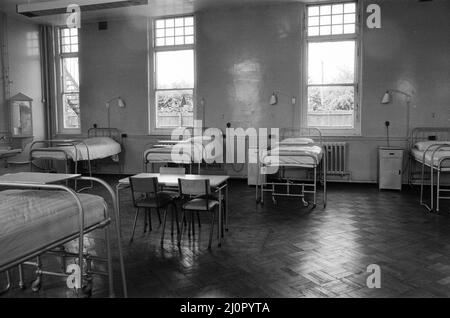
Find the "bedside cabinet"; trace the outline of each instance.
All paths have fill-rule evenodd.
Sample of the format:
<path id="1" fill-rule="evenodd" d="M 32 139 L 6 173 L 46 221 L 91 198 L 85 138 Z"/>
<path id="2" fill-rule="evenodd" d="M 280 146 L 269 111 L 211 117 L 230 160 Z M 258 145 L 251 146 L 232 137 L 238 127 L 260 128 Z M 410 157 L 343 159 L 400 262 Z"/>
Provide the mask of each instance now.
<path id="1" fill-rule="evenodd" d="M 378 147 L 378 177 L 379 189 L 386 189 L 401 190 L 402 186 L 403 162 L 403 157 L 404 149 L 400 148 L 390 147 Z"/>

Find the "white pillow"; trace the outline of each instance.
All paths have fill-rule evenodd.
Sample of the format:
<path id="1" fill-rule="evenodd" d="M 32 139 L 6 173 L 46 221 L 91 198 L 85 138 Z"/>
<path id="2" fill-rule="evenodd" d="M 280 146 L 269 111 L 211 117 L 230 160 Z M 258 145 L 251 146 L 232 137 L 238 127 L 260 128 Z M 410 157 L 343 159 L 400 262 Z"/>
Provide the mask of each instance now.
<path id="1" fill-rule="evenodd" d="M 443 144 L 449 144 L 448 148 L 446 145 L 444 148 L 440 148 L 443 150 L 450 150 L 450 141 L 420 141 L 422 142 L 417 142 L 414 147 L 420 151 L 424 151 L 430 147 L 429 150 L 434 149 Z"/>

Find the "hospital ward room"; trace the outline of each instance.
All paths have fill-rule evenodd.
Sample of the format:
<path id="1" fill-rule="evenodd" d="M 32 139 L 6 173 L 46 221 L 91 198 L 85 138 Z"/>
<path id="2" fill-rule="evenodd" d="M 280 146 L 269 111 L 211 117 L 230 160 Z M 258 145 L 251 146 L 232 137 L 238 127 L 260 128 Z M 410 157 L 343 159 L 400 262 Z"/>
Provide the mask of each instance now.
<path id="1" fill-rule="evenodd" d="M 178 299 L 172 310 L 198 314 L 208 299 L 228 299 L 228 305 L 202 313 L 209 315 L 230 310 L 235 314 L 273 312 L 275 298 L 450 298 L 450 0 L 1 0 L 0 11 L 0 302 L 12 298 L 141 298 Z"/>

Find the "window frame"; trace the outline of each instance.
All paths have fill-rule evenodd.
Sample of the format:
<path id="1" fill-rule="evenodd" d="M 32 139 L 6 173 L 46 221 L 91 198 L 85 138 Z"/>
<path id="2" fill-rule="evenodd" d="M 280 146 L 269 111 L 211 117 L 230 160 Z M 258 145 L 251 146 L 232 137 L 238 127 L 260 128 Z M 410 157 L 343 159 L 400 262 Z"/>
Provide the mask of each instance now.
<path id="1" fill-rule="evenodd" d="M 197 58 L 196 54 L 197 32 L 196 14 L 184 14 L 182 15 L 171 15 L 154 17 L 148 19 L 148 29 L 152 31 L 147 32 L 149 38 L 147 42 L 149 43 L 149 79 L 152 84 L 149 88 L 149 110 L 148 114 L 149 126 L 149 135 L 170 135 L 174 129 L 179 128 L 180 127 L 157 127 L 156 122 L 157 101 L 156 97 L 157 91 L 192 90 L 193 92 L 192 98 L 193 106 L 193 120 L 197 119 L 197 104 L 196 100 L 197 78 Z M 158 52 L 177 51 L 181 51 L 184 50 L 193 50 L 194 88 L 157 89 L 157 73 L 156 56 Z M 164 46 L 156 46 L 156 21 L 161 19 L 193 17 L 194 37 L 194 44 L 188 44 Z M 186 126 L 186 128 L 192 128 L 187 126 Z"/>
<path id="2" fill-rule="evenodd" d="M 79 58 L 80 54 L 80 36 L 79 29 L 77 33 L 78 41 L 78 51 L 76 52 L 63 53 L 61 49 L 61 29 L 71 29 L 64 26 L 58 26 L 60 27 L 55 27 L 56 31 L 55 44 L 55 75 L 56 97 L 56 103 L 55 107 L 56 117 L 56 131 L 58 134 L 77 135 L 81 135 L 81 111 L 80 109 L 79 124 L 79 128 L 64 128 L 64 104 L 63 95 L 73 93 L 73 94 L 77 93 L 80 102 L 80 90 L 79 88 L 77 92 L 67 92 L 63 91 L 64 82 L 63 77 L 63 63 L 64 59 L 69 58 L 78 58 L 78 71 L 80 76 Z M 79 84 L 80 89 L 80 83 Z"/>
<path id="3" fill-rule="evenodd" d="M 302 93 L 301 124 L 304 127 L 319 128 L 324 136 L 357 136 L 361 135 L 361 85 L 362 74 L 361 41 L 362 36 L 361 27 L 361 6 L 358 0 L 348 1 L 344 1 L 335 2 L 324 2 L 308 3 L 305 7 L 303 18 L 303 48 L 302 53 L 303 57 L 302 80 L 303 84 L 301 89 Z M 346 41 L 355 41 L 354 79 L 354 83 L 324 84 L 308 84 L 308 63 L 309 43 L 336 42 L 343 42 Z M 321 86 L 329 87 L 332 86 L 342 87 L 346 86 L 350 87 L 354 86 L 354 99 L 353 128 L 323 126 L 308 126 L 308 87 L 319 87 Z M 355 14 L 355 33 L 351 34 L 328 35 L 308 36 L 308 7 L 313 6 L 317 6 L 339 4 L 352 3 L 353 1 L 356 5 Z"/>

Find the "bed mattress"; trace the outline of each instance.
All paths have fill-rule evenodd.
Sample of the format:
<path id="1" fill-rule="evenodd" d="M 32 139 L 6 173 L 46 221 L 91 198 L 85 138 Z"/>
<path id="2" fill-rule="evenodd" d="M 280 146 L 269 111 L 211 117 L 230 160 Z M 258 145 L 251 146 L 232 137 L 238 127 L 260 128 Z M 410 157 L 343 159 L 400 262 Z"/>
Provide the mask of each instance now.
<path id="1" fill-rule="evenodd" d="M 33 159 L 43 159 L 50 158 L 60 160 L 65 160 L 65 154 L 61 152 L 62 149 L 70 159 L 80 161 L 89 160 L 87 159 L 93 160 L 106 158 L 116 156 L 121 152 L 121 145 L 110 137 L 94 137 L 83 140 L 84 143 L 77 144 L 75 147 L 71 145 L 69 146 L 65 146 L 46 148 L 46 151 L 40 151 L 41 148 L 33 150 Z M 59 150 L 59 151 L 51 151 L 52 149 Z M 89 150 L 89 157 L 88 154 L 88 148 Z"/>
<path id="2" fill-rule="evenodd" d="M 322 148 L 316 145 L 297 145 L 295 144 L 291 145 L 283 144 L 285 145 L 280 145 L 269 151 L 262 156 L 262 163 L 265 165 L 272 166 L 277 164 L 282 166 L 283 165 L 305 166 L 306 167 L 315 166 L 321 162 L 323 154 Z"/>
<path id="3" fill-rule="evenodd" d="M 450 157 L 450 150 L 439 150 L 435 152 L 433 159 L 433 166 L 437 168 L 437 162 L 438 162 L 440 158 L 446 157 Z M 415 160 L 421 163 L 423 163 L 424 156 L 424 150 L 420 150 L 416 148 L 412 148 L 414 149 L 411 149 L 411 153 Z M 425 155 L 425 163 L 427 166 L 431 166 L 433 152 L 432 150 L 428 150 Z M 446 168 L 450 168 L 450 160 L 447 160 L 442 163 L 442 167 Z"/>
<path id="4" fill-rule="evenodd" d="M 16 258 L 36 251 L 55 241 L 77 233 L 79 229 L 78 220 L 79 213 L 76 203 L 69 193 L 62 191 L 34 190 L 6 190 L 0 192 L 0 266 L 7 264 Z M 78 194 L 83 206 L 85 219 L 85 227 L 91 226 L 105 219 L 105 202 L 102 197 L 88 194 Z"/>
<path id="5" fill-rule="evenodd" d="M 223 152 L 222 145 L 215 145 L 215 143 L 210 140 L 196 141 L 191 141 L 188 140 L 182 141 L 174 145 L 160 144 L 148 149 L 144 153 L 144 158 L 149 162 L 165 162 L 182 163 L 187 164 L 200 161 L 197 158 L 204 160 L 209 163 L 217 161 L 222 158 Z M 172 156 L 173 151 L 180 156 Z"/>

